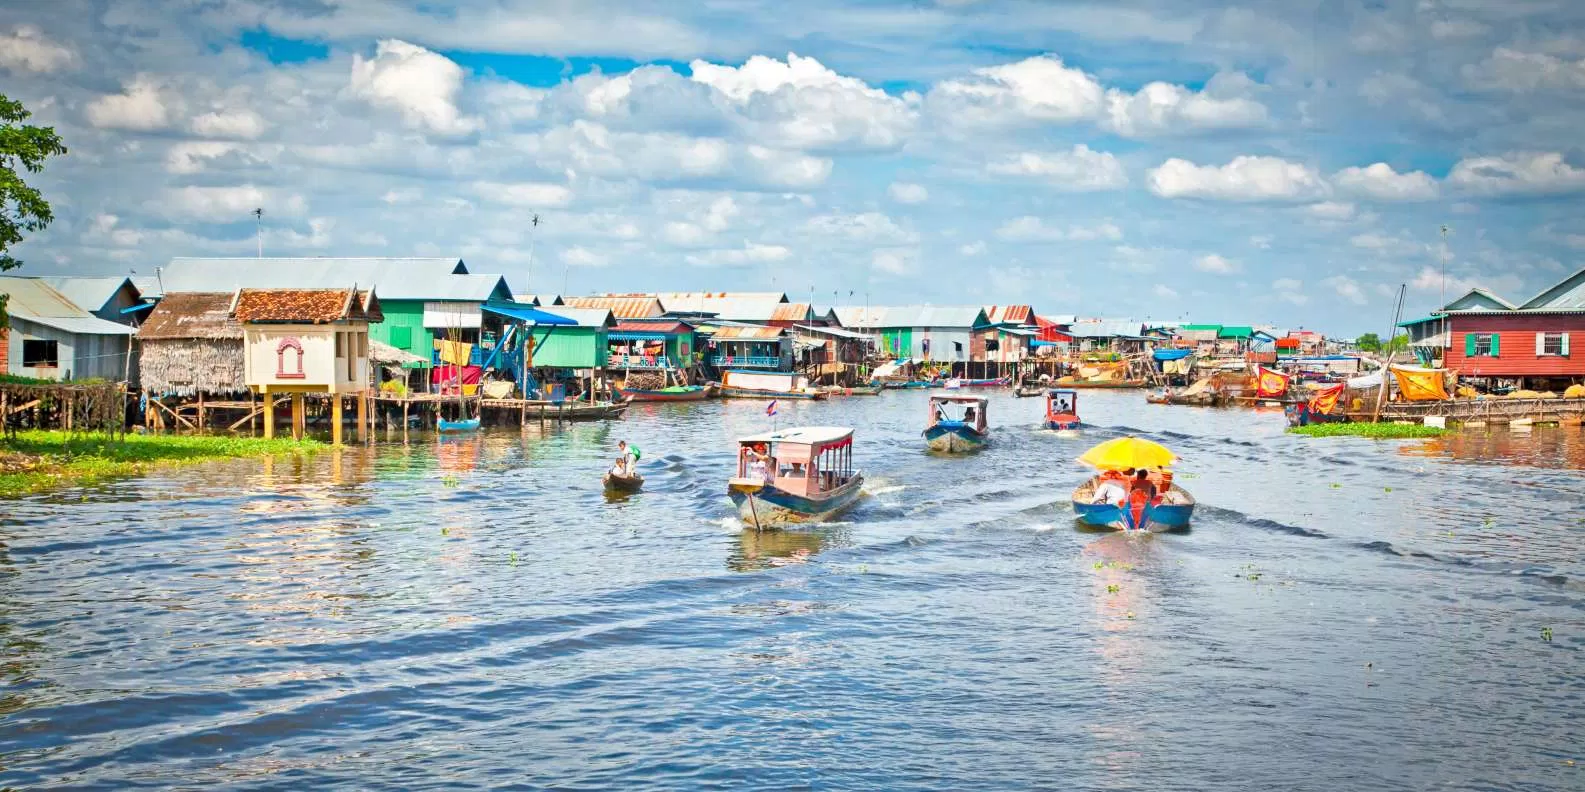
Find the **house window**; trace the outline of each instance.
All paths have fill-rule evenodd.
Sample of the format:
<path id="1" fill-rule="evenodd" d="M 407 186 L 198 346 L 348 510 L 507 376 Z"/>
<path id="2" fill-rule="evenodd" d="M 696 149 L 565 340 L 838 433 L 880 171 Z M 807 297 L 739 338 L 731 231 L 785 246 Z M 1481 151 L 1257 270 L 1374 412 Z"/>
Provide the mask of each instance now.
<path id="1" fill-rule="evenodd" d="M 23 339 L 23 366 L 31 368 L 54 368 L 59 366 L 58 353 L 58 342 L 54 340 L 36 339 Z"/>
<path id="2" fill-rule="evenodd" d="M 1546 332 L 1537 334 L 1536 338 L 1537 350 L 1537 356 L 1556 356 L 1565 357 L 1570 354 L 1569 343 L 1569 334 L 1565 332 Z"/>
<path id="3" fill-rule="evenodd" d="M 277 379 L 305 379 L 303 368 L 303 349 L 299 340 L 293 337 L 288 337 L 279 342 L 277 349 L 278 366 L 276 374 Z"/>
<path id="4" fill-rule="evenodd" d="M 988 338 L 986 341 L 986 352 L 995 352 L 999 351 L 999 340 L 994 338 Z"/>
<path id="5" fill-rule="evenodd" d="M 1500 357 L 1500 339 L 1497 333 L 1468 333 L 1466 337 L 1466 357 Z"/>
<path id="6" fill-rule="evenodd" d="M 961 356 L 963 349 L 963 343 L 956 341 L 953 342 L 954 347 L 954 351 L 957 355 Z"/>

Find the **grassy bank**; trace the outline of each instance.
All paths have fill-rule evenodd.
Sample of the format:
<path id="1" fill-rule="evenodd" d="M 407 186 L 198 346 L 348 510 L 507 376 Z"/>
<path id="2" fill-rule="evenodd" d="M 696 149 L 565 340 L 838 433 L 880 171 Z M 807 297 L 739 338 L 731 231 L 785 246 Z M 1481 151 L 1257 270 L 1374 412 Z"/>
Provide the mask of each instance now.
<path id="1" fill-rule="evenodd" d="M 310 453 L 325 446 L 319 442 L 218 436 L 132 435 L 120 440 L 109 440 L 101 435 L 70 434 L 56 431 L 26 431 L 9 440 L 0 440 L 0 497 L 11 497 L 61 486 L 90 483 L 107 479 L 142 474 L 158 466 L 197 462 L 221 458 L 235 458 L 297 453 Z"/>
<path id="2" fill-rule="evenodd" d="M 1379 439 L 1409 439 L 1439 437 L 1449 430 L 1415 424 L 1375 423 L 1324 423 L 1290 428 L 1288 432 L 1308 437 L 1327 437 L 1352 436 Z"/>

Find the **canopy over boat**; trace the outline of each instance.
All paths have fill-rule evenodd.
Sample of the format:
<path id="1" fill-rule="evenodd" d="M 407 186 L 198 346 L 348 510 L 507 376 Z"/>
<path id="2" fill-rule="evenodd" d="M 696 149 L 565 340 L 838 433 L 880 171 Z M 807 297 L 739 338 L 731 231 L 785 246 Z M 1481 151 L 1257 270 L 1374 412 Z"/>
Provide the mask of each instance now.
<path id="1" fill-rule="evenodd" d="M 1077 459 L 1100 470 L 1122 470 L 1140 468 L 1167 467 L 1179 461 L 1174 453 L 1162 445 L 1136 437 L 1129 436 L 1104 442 L 1090 449 Z"/>
<path id="2" fill-rule="evenodd" d="M 818 427 L 796 427 L 739 438 L 739 445 L 766 443 L 780 443 L 806 445 L 817 447 L 828 447 L 850 443 L 854 430 L 846 427 Z"/>
<path id="3" fill-rule="evenodd" d="M 932 395 L 930 398 L 930 404 L 945 403 L 962 403 L 982 406 L 988 403 L 988 397 L 977 395 Z"/>

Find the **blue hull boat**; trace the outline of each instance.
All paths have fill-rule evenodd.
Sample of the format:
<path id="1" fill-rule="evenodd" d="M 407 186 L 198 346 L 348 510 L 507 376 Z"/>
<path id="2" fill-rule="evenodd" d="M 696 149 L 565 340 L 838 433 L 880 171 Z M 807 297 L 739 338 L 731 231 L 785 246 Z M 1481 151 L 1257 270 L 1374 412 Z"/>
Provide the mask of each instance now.
<path id="1" fill-rule="evenodd" d="M 980 450 L 989 442 L 989 431 L 982 432 L 963 422 L 957 421 L 941 421 L 927 428 L 923 433 L 928 447 L 933 451 L 949 453 L 962 453 Z"/>
<path id="2" fill-rule="evenodd" d="M 480 427 L 480 419 L 475 418 L 456 421 L 452 421 L 443 419 L 437 419 L 437 431 L 443 433 L 457 433 L 477 431 Z"/>
<path id="3" fill-rule="evenodd" d="M 1190 524 L 1196 502 L 1192 495 L 1177 485 L 1172 485 L 1166 496 L 1153 503 L 1125 502 L 1120 504 L 1094 503 L 1094 494 L 1100 480 L 1097 476 L 1074 490 L 1072 498 L 1073 508 L 1080 521 L 1087 525 L 1135 531 L 1165 532 L 1183 529 Z"/>
<path id="4" fill-rule="evenodd" d="M 823 521 L 840 513 L 853 505 L 862 493 L 862 476 L 856 475 L 842 487 L 818 497 L 803 496 L 770 487 L 755 489 L 744 487 L 730 487 L 728 493 L 743 523 L 752 527 L 768 527 L 800 522 Z"/>

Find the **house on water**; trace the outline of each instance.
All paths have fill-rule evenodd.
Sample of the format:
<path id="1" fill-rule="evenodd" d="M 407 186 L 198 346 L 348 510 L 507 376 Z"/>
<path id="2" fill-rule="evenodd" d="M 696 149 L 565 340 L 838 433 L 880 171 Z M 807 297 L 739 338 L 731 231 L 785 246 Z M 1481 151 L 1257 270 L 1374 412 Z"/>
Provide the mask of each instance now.
<path id="1" fill-rule="evenodd" d="M 1515 379 L 1521 387 L 1537 390 L 1559 390 L 1570 384 L 1585 382 L 1585 268 L 1549 287 L 1527 302 L 1515 305 L 1482 289 L 1473 289 L 1435 313 L 1446 318 L 1449 345 L 1446 351 L 1446 366 L 1466 377 Z"/>
<path id="2" fill-rule="evenodd" d="M 47 276 L 40 278 L 66 297 L 74 304 L 99 318 L 123 324 L 136 325 L 153 303 L 144 300 L 141 292 L 130 277 L 122 276 L 94 277 L 64 276 Z"/>
<path id="3" fill-rule="evenodd" d="M 637 294 L 608 294 L 604 295 L 565 298 L 566 307 L 592 309 L 601 308 L 610 310 L 618 321 L 633 319 L 649 319 L 660 318 L 666 314 L 660 300 L 653 295 Z"/>
<path id="4" fill-rule="evenodd" d="M 150 311 L 137 331 L 137 352 L 141 389 L 151 402 L 144 412 L 146 422 L 154 428 L 191 421 L 193 426 L 202 429 L 207 417 L 198 405 L 205 401 L 227 401 L 250 394 L 245 369 L 244 332 L 241 324 L 231 316 L 233 293 L 174 293 L 165 295 Z M 193 407 L 190 419 L 187 407 Z"/>
<path id="5" fill-rule="evenodd" d="M 0 365 L 7 374 L 46 380 L 101 379 L 119 382 L 135 382 L 137 377 L 136 361 L 131 350 L 132 327 L 93 315 L 40 278 L 0 276 L 0 295 L 5 295 L 11 327 L 0 331 Z"/>
<path id="6" fill-rule="evenodd" d="M 975 331 L 988 327 L 990 323 L 982 306 L 946 306 L 919 305 L 915 306 L 853 306 L 836 308 L 836 313 L 844 328 L 876 337 L 879 352 L 893 359 L 912 359 L 920 362 L 947 367 L 954 374 L 963 375 L 970 361 Z"/>

